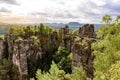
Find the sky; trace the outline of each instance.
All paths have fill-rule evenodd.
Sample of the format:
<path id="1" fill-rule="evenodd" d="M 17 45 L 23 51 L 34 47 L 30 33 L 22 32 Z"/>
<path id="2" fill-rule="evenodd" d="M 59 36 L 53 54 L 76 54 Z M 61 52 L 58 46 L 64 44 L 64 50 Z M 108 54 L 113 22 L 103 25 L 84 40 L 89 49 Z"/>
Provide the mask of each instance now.
<path id="1" fill-rule="evenodd" d="M 102 18 L 105 14 L 108 14 L 112 16 L 110 17 L 116 17 L 114 16 L 120 15 L 120 0 L 0 0 L 0 22 L 9 23 L 42 23 L 40 22 L 47 23 L 65 23 L 72 22 L 89 23 L 100 23 Z"/>

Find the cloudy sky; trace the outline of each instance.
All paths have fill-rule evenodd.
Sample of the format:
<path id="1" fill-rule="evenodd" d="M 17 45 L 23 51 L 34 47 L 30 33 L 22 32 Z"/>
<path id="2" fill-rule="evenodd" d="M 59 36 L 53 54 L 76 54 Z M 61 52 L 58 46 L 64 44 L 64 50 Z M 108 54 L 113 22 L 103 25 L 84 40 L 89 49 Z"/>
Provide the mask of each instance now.
<path id="1" fill-rule="evenodd" d="M 49 22 L 57 22 L 57 23 L 61 22 L 65 23 L 73 21 L 75 22 L 86 23 L 99 23 L 101 21 L 101 17 L 105 14 L 109 14 L 113 17 L 120 15 L 120 0 L 0 0 L 0 22 L 13 23 L 32 23 Z"/>

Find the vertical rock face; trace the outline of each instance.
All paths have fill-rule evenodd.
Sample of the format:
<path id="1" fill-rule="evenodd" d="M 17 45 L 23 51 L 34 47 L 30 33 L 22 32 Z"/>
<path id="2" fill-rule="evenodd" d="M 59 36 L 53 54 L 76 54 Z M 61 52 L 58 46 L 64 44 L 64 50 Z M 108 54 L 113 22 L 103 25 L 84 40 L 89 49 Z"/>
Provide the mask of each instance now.
<path id="1" fill-rule="evenodd" d="M 62 32 L 63 36 L 64 36 L 69 33 L 69 28 L 66 24 L 65 28 L 62 28 Z"/>
<path id="2" fill-rule="evenodd" d="M 92 24 L 87 24 L 79 28 L 78 35 L 79 36 L 73 36 L 69 34 L 69 28 L 68 26 L 64 26 L 66 27 L 61 29 L 62 31 L 62 46 L 65 46 L 68 50 L 68 51 L 73 53 L 72 65 L 73 67 L 77 67 L 82 66 L 84 70 L 85 70 L 88 77 L 92 78 L 94 77 L 93 74 L 94 69 L 93 66 L 93 60 L 94 58 L 91 54 L 91 44 L 94 40 L 93 41 L 94 31 L 94 25 Z"/>
<path id="3" fill-rule="evenodd" d="M 16 43 L 14 43 L 13 52 L 13 56 L 12 61 L 13 59 L 13 64 L 16 65 L 17 69 L 18 67 L 19 73 L 20 75 L 18 76 L 20 76 L 19 79 L 24 80 L 28 80 L 28 75 L 27 71 L 28 73 L 27 62 L 27 54 L 26 53 L 28 52 L 26 52 L 28 49 L 28 44 L 24 41 L 20 41 Z"/>
<path id="4" fill-rule="evenodd" d="M 12 59 L 13 63 L 19 71 L 18 72 L 17 74 L 19 74 L 19 79 L 24 80 L 28 80 L 28 58 L 36 59 L 41 58 L 43 52 L 42 51 L 40 46 L 38 47 L 37 48 L 34 44 L 34 41 L 32 40 L 17 40 L 19 41 L 15 41 L 13 47 L 13 52 Z"/>
<path id="5" fill-rule="evenodd" d="M 69 26 L 67 24 L 65 27 L 65 34 L 68 34 L 69 32 Z"/>
<path id="6" fill-rule="evenodd" d="M 55 45 L 57 45 L 58 37 L 57 32 L 54 31 L 52 35 L 51 36 L 51 42 Z"/>
<path id="7" fill-rule="evenodd" d="M 93 67 L 93 62 L 92 64 L 93 60 L 93 56 L 91 54 L 91 43 L 90 45 L 88 41 L 87 43 L 88 44 L 84 46 L 84 43 L 83 45 L 81 44 L 73 44 L 72 52 L 73 54 L 72 66 L 74 67 L 75 65 L 77 67 L 82 66 L 83 68 L 86 72 L 88 77 L 93 78 L 93 72 L 94 68 Z"/>
<path id="8" fill-rule="evenodd" d="M 0 39 L 0 62 L 1 62 L 3 50 L 4 48 L 4 43 L 3 39 Z"/>
<path id="9" fill-rule="evenodd" d="M 69 28 L 66 24 L 65 28 L 61 28 L 62 34 L 61 32 L 62 36 L 62 46 L 66 46 L 68 39 L 67 41 L 66 36 L 68 36 L 69 32 Z"/>
<path id="10" fill-rule="evenodd" d="M 85 25 L 79 28 L 79 36 L 81 37 L 85 37 L 92 38 L 94 33 L 94 25 L 92 24 L 85 24 Z"/>
<path id="11" fill-rule="evenodd" d="M 72 51 L 73 55 L 72 66 L 78 66 L 76 67 L 82 66 L 83 68 L 86 72 L 88 77 L 93 78 L 94 77 L 93 74 L 93 69 L 94 71 L 93 64 L 93 58 L 94 58 L 91 54 L 91 43 L 94 41 L 90 38 L 93 38 L 94 30 L 94 26 L 90 24 L 88 24 L 84 25 L 84 26 L 79 28 L 79 37 L 75 38 L 75 39 L 72 46 L 73 46 Z"/>
<path id="12" fill-rule="evenodd" d="M 71 38 L 69 34 L 67 41 L 65 38 L 65 47 L 69 50 L 67 51 L 71 52 L 72 44 L 72 40 L 68 38 Z"/>

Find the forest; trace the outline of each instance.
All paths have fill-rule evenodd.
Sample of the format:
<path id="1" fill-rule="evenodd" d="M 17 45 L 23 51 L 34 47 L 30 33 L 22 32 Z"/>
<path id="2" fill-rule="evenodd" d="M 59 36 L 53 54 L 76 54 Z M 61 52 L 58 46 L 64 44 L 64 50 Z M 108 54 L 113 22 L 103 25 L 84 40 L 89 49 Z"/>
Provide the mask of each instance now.
<path id="1" fill-rule="evenodd" d="M 50 26 L 45 26 L 45 25 L 41 23 L 40 25 L 33 25 L 22 27 L 11 27 L 8 32 L 4 33 L 4 38 L 0 38 L 0 80 L 120 80 L 120 16 L 116 16 L 115 18 L 111 18 L 110 15 L 104 15 L 102 19 L 102 25 L 95 29 L 93 24 L 86 24 L 81 27 L 77 30 L 69 29 L 69 26 L 66 25 L 64 28 L 57 29 L 57 30 L 53 28 Z"/>

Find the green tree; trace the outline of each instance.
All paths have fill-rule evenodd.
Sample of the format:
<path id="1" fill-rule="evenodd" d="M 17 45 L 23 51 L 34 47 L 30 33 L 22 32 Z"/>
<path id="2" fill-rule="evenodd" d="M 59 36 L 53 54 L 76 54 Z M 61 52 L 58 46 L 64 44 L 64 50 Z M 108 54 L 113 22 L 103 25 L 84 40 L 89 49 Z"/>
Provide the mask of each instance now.
<path id="1" fill-rule="evenodd" d="M 79 30 L 71 30 L 70 33 L 72 35 L 77 35 L 78 31 Z"/>
<path id="2" fill-rule="evenodd" d="M 0 65 L 0 80 L 6 80 L 10 79 L 10 72 L 12 63 L 11 60 L 7 59 L 4 58 L 2 61 L 2 63 Z"/>
<path id="3" fill-rule="evenodd" d="M 56 65 L 53 61 L 50 69 L 49 72 L 45 72 L 47 73 L 43 72 L 43 74 L 40 69 L 37 70 L 36 75 L 37 80 L 90 80 L 90 79 L 86 77 L 85 71 L 80 67 L 77 67 L 73 69 L 73 73 L 71 74 L 68 73 L 67 75 L 64 71 L 65 70 L 60 70 L 57 65 L 57 63 Z M 31 80 L 34 80 L 32 77 Z"/>
<path id="4" fill-rule="evenodd" d="M 43 74 L 39 68 L 37 71 L 36 76 L 37 80 L 68 80 L 66 76 L 64 71 L 63 70 L 59 70 L 59 69 L 55 63 L 53 62 L 49 71 L 50 72 L 45 72 L 47 73 L 43 72 Z"/>
<path id="5" fill-rule="evenodd" d="M 116 23 L 120 25 L 120 15 L 116 17 L 115 22 Z"/>
<path id="6" fill-rule="evenodd" d="M 110 16 L 110 15 L 107 14 L 103 16 L 102 21 L 106 23 L 110 23 L 111 19 L 112 20 Z"/>
<path id="7" fill-rule="evenodd" d="M 100 27 L 98 30 L 97 38 L 98 38 L 100 39 L 96 42 L 92 44 L 93 54 L 94 56 L 95 54 L 94 65 L 95 70 L 94 75 L 95 75 L 94 80 L 118 80 L 118 76 L 119 76 L 120 72 L 117 72 L 118 75 L 117 76 L 115 72 L 115 74 L 112 73 L 111 69 L 113 70 L 117 69 L 115 68 L 119 66 L 118 65 L 120 60 L 119 56 L 120 58 L 120 30 L 119 32 L 120 26 L 117 24 L 119 23 L 110 23 L 112 24 L 108 24 L 103 27 Z M 118 69 L 119 71 L 119 68 L 117 68 Z M 115 18 L 114 20 L 116 20 Z"/>
<path id="8" fill-rule="evenodd" d="M 68 50 L 64 47 L 61 46 L 57 49 L 59 50 L 53 55 L 53 59 L 60 69 L 63 70 L 68 73 L 71 73 L 71 69 L 72 59 L 71 55 Z"/>

